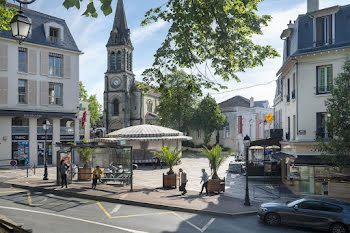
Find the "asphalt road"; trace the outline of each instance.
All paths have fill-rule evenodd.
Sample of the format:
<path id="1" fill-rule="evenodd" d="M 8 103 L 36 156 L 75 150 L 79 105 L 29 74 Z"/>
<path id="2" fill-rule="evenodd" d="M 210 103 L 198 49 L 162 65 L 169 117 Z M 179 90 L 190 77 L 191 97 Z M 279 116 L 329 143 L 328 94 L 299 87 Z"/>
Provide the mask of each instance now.
<path id="1" fill-rule="evenodd" d="M 11 188 L 0 188 L 0 215 L 4 215 L 18 223 L 24 224 L 24 228 L 32 229 L 34 233 L 78 233 L 82 232 L 103 233 L 123 233 L 127 232 L 172 233 L 178 232 L 185 233 L 194 233 L 199 232 L 214 233 L 236 232 L 240 233 L 263 232 L 275 233 L 304 232 L 313 232 L 305 229 L 292 228 L 283 226 L 275 227 L 266 226 L 259 221 L 256 216 L 250 216 L 230 218 L 202 215 L 140 207 L 128 205 L 121 205 L 113 203 L 91 201 L 87 200 L 59 196 Z"/>

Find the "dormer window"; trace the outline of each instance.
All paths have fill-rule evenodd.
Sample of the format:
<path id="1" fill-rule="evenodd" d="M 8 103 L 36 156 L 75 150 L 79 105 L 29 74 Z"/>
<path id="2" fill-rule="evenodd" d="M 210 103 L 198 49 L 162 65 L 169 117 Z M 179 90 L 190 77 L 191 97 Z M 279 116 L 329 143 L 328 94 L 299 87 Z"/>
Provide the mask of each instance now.
<path id="1" fill-rule="evenodd" d="M 316 18 L 316 44 L 317 48 L 319 46 L 328 45 L 333 43 L 333 19 L 332 15 L 326 15 L 328 16 L 320 17 Z"/>
<path id="2" fill-rule="evenodd" d="M 49 39 L 50 37 L 50 42 L 56 43 L 58 40 L 58 35 L 59 29 L 57 28 L 50 27 L 50 35 Z"/>

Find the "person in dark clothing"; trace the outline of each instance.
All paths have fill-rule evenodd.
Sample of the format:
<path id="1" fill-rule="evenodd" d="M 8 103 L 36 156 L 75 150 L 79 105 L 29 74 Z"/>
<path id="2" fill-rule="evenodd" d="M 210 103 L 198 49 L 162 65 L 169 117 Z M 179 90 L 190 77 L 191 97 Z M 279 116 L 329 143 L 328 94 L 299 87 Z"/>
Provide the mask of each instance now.
<path id="1" fill-rule="evenodd" d="M 63 189 L 64 184 L 66 188 L 68 188 L 67 185 L 67 171 L 69 167 L 65 162 L 65 160 L 61 160 L 59 170 L 61 177 L 61 186 Z"/>

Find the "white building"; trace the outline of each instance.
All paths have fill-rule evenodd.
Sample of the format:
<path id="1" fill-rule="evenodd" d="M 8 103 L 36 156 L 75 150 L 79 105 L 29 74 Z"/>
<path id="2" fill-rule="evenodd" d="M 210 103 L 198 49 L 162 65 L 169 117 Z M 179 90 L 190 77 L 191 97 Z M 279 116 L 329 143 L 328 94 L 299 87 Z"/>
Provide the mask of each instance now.
<path id="1" fill-rule="evenodd" d="M 79 107 L 79 58 L 81 54 L 64 20 L 28 9 L 23 9 L 24 13 L 31 19 L 32 25 L 29 37 L 20 44 L 12 37 L 11 31 L 0 31 L 0 160 L 17 159 L 20 165 L 24 164 L 25 157 L 29 156 L 30 164 L 43 165 L 43 161 L 45 133 L 42 127 L 44 120 L 49 120 L 51 126 L 47 133 L 48 157 L 48 164 L 55 164 L 57 147 L 53 146 L 56 142 L 65 141 L 79 141 L 79 121 L 76 117 Z"/>
<path id="2" fill-rule="evenodd" d="M 267 100 L 263 101 L 254 101 L 254 98 L 247 99 L 241 96 L 235 96 L 219 104 L 222 113 L 226 116 L 227 126 L 219 132 L 219 144 L 225 147 L 235 150 L 238 154 L 244 154 L 244 148 L 243 139 L 247 134 L 251 139 L 253 141 L 265 138 L 265 132 L 273 128 L 273 122 L 269 123 L 264 119 L 269 113 L 273 115 L 273 109 L 269 107 L 269 104 Z M 194 144 L 198 145 L 203 143 L 204 133 L 200 131 L 194 132 L 193 139 Z M 212 145 L 216 143 L 216 137 L 217 133 L 215 132 L 212 137 L 210 144 Z"/>
<path id="3" fill-rule="evenodd" d="M 324 124 L 328 117 L 326 110 L 325 102 L 329 96 L 334 80 L 342 70 L 345 59 L 350 53 L 350 21 L 346 18 L 350 13 L 350 5 L 342 6 L 336 6 L 320 10 L 318 0 L 308 0 L 308 10 L 306 14 L 299 15 L 294 23 L 290 22 L 287 29 L 282 32 L 281 37 L 284 41 L 283 65 L 278 72 L 276 96 L 274 101 L 275 109 L 275 128 L 283 128 L 283 140 L 281 144 L 281 151 L 291 157 L 284 160 L 282 171 L 283 180 L 287 183 L 290 178 L 294 179 L 296 191 L 308 193 L 321 193 L 322 184 L 326 182 L 331 173 L 332 168 L 325 166 L 324 162 L 316 156 L 322 153 L 317 150 L 318 140 L 327 140 L 330 136 Z"/>

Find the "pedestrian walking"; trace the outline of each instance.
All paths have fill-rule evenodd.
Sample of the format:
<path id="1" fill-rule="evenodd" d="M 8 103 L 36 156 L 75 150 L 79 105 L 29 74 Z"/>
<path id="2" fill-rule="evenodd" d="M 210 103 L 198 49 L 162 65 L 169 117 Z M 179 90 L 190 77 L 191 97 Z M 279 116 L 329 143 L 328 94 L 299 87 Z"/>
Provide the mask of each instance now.
<path id="1" fill-rule="evenodd" d="M 204 187 L 206 191 L 206 195 L 208 195 L 208 175 L 205 170 L 206 169 L 202 169 L 201 183 L 203 182 L 202 187 L 200 193 L 201 194 L 202 194 Z"/>
<path id="2" fill-rule="evenodd" d="M 99 168 L 101 167 L 97 166 L 96 167 L 93 172 L 92 174 L 93 178 L 92 189 L 96 189 L 97 181 L 98 180 L 100 180 L 103 173 L 103 171 Z"/>
<path id="3" fill-rule="evenodd" d="M 59 170 L 61 177 L 61 186 L 63 189 L 64 184 L 66 188 L 68 188 L 67 185 L 67 171 L 69 168 L 69 167 L 65 162 L 65 160 L 61 160 Z"/>
<path id="4" fill-rule="evenodd" d="M 186 186 L 188 180 L 187 179 L 187 173 L 181 168 L 179 169 L 180 177 L 180 184 L 181 184 L 179 188 L 179 191 L 182 191 L 182 195 L 185 195 L 187 193 Z"/>

